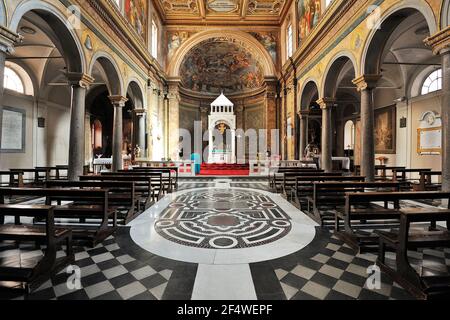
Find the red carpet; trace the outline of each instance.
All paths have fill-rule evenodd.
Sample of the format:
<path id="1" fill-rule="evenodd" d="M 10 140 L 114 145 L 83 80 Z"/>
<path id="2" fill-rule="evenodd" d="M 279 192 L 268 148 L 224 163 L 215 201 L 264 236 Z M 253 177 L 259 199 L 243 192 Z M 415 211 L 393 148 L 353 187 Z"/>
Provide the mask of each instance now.
<path id="1" fill-rule="evenodd" d="M 201 169 L 200 176 L 249 176 L 250 171 L 249 168 L 248 164 L 239 165 L 241 164 L 202 164 Z"/>

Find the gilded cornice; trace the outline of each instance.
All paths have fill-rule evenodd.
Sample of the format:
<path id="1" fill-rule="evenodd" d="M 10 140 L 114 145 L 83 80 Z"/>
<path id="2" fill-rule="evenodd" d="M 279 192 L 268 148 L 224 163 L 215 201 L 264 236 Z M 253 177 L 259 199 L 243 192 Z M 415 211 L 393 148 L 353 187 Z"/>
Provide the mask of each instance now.
<path id="1" fill-rule="evenodd" d="M 444 29 L 433 35 L 424 40 L 425 44 L 431 48 L 434 54 L 439 55 L 442 51 L 446 50 L 450 50 L 450 26 L 449 26 Z"/>

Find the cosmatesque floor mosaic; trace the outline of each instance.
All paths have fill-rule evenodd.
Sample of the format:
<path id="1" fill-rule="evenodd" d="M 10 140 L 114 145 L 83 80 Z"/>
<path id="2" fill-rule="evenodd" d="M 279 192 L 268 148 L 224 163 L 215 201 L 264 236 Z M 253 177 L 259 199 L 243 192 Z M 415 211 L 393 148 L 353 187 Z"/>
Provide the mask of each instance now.
<path id="1" fill-rule="evenodd" d="M 200 181 L 190 179 L 181 181 L 178 192 L 163 199 L 148 212 L 144 213 L 128 226 L 120 227 L 116 234 L 94 248 L 75 247 L 76 266 L 80 268 L 81 284 L 79 288 L 68 288 L 67 282 L 71 275 L 64 270 L 29 295 L 25 295 L 19 290 L 0 290 L 0 299 L 22 299 L 47 300 L 51 299 L 116 300 L 154 299 L 163 300 L 217 299 L 272 300 L 334 300 L 359 299 L 363 300 L 414 299 L 385 274 L 381 274 L 381 286 L 371 290 L 366 283 L 368 276 L 368 268 L 374 265 L 376 254 L 357 254 L 326 229 L 321 228 L 306 219 L 304 214 L 277 195 L 270 194 L 266 181 L 244 179 L 204 179 Z M 417 268 L 427 268 L 433 271 L 450 271 L 450 249 L 409 252 L 411 263 Z M 15 255 L 24 260 L 42 255 L 42 249 L 28 243 L 1 242 L 0 247 L 0 260 Z M 163 247 L 167 245 L 179 252 L 174 254 L 179 260 L 147 250 L 155 242 Z M 291 253 L 279 256 L 273 251 L 273 258 L 258 250 L 262 248 L 283 252 L 277 245 L 288 246 Z M 198 263 L 183 259 L 183 253 L 189 250 L 198 256 Z M 239 250 L 249 256 L 248 262 L 240 260 Z M 214 259 L 210 260 L 203 252 L 214 252 Z M 302 232 L 308 233 L 308 237 L 303 237 Z M 296 250 L 296 242 L 301 246 Z M 387 259 L 395 259 L 392 254 Z M 218 259 L 221 254 L 225 259 Z"/>

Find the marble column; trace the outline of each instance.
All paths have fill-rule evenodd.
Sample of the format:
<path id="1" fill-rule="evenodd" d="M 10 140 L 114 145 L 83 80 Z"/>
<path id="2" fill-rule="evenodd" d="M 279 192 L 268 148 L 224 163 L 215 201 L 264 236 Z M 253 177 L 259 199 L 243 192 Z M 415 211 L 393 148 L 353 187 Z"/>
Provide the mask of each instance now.
<path id="1" fill-rule="evenodd" d="M 4 80 L 4 74 L 5 64 L 6 54 L 4 51 L 0 51 L 0 80 L 3 80 L 1 81 L 0 82 L 0 107 L 3 106 L 3 97 L 4 87 L 4 83 L 3 78 Z"/>
<path id="2" fill-rule="evenodd" d="M 321 148 L 322 153 L 321 164 L 322 169 L 326 172 L 333 172 L 332 159 L 332 140 L 333 136 L 332 129 L 332 109 L 335 103 L 335 99 L 326 98 L 322 98 L 317 101 L 321 108 L 322 112 L 322 144 Z"/>
<path id="3" fill-rule="evenodd" d="M 83 169 L 85 162 L 85 107 L 86 93 L 89 85 L 93 83 L 94 79 L 88 75 L 76 73 L 68 73 L 67 77 L 72 89 L 71 116 L 69 140 L 69 154 L 68 163 L 69 167 L 68 174 L 68 179 L 71 181 L 75 181 L 79 179 L 79 176 L 83 174 Z"/>
<path id="4" fill-rule="evenodd" d="M 144 158 L 146 154 L 146 110 L 144 109 L 136 109 L 135 111 L 134 109 L 135 117 L 135 121 L 136 129 L 135 131 L 136 143 L 135 143 L 141 150 L 139 158 Z"/>
<path id="5" fill-rule="evenodd" d="M 443 81 L 442 92 L 442 100 L 441 117 L 443 129 L 442 133 L 442 189 L 446 192 L 450 192 L 450 47 L 441 52 L 442 58 Z"/>
<path id="6" fill-rule="evenodd" d="M 284 83 L 283 94 L 283 100 L 282 105 L 283 113 L 282 117 L 283 129 L 282 140 L 283 138 L 283 154 L 282 159 L 284 160 L 288 160 L 288 149 L 287 128 L 287 110 L 288 106 L 287 102 L 288 90 L 286 86 L 286 83 Z"/>
<path id="7" fill-rule="evenodd" d="M 357 90 L 361 93 L 361 175 L 366 177 L 366 182 L 371 182 L 375 181 L 375 155 L 374 118 L 374 110 L 373 91 L 376 87 L 377 82 L 382 77 L 379 75 L 364 75 L 353 80 L 353 83 L 357 86 Z"/>
<path id="8" fill-rule="evenodd" d="M 277 143 L 276 141 L 272 141 L 272 132 L 277 128 L 276 107 L 276 102 L 277 92 L 276 88 L 277 82 L 275 81 L 271 81 L 267 83 L 265 102 L 265 115 L 266 115 L 265 119 L 266 121 L 265 126 L 267 131 L 266 136 L 267 143 L 266 141 L 267 150 L 270 151 L 272 150 L 272 142 Z M 264 152 L 265 155 L 265 150 L 260 150 L 260 152 Z"/>
<path id="9" fill-rule="evenodd" d="M 179 129 L 179 106 L 180 100 L 179 85 L 180 81 L 169 81 L 168 108 L 167 112 L 168 120 L 168 155 L 172 160 L 179 159 L 179 144 L 180 140 Z"/>
<path id="10" fill-rule="evenodd" d="M 304 153 L 307 146 L 308 131 L 308 118 L 309 112 L 307 111 L 301 111 L 299 112 L 300 126 L 299 149 L 300 159 L 301 161 L 304 157 Z"/>
<path id="11" fill-rule="evenodd" d="M 127 98 L 119 95 L 120 96 L 110 96 L 109 98 L 113 106 L 114 110 L 113 133 L 112 158 L 112 171 L 116 172 L 119 170 L 123 169 L 123 160 L 122 156 L 123 144 L 123 108 L 128 100 Z"/>
<path id="12" fill-rule="evenodd" d="M 450 25 L 444 29 L 426 39 L 425 42 L 429 47 L 431 47 L 435 55 L 440 55 L 442 59 L 442 74 L 443 78 L 442 85 L 442 103 L 441 110 L 442 132 L 442 191 L 450 192 L 450 116 Z"/>

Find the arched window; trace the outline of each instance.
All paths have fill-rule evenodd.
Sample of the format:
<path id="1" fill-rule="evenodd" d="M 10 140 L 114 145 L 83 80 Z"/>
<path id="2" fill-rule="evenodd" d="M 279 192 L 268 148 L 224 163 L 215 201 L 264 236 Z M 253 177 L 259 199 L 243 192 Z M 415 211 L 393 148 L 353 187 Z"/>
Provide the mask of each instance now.
<path id="1" fill-rule="evenodd" d="M 24 94 L 24 85 L 22 80 L 16 72 L 12 69 L 6 66 L 4 70 L 4 88 Z"/>
<path id="2" fill-rule="evenodd" d="M 422 89 L 421 94 L 424 95 L 437 91 L 442 89 L 442 69 L 438 69 L 430 74 L 425 80 L 422 86 Z"/>
<path id="3" fill-rule="evenodd" d="M 350 120 L 346 122 L 344 130 L 344 149 L 347 150 L 354 150 L 355 146 L 355 126 L 353 121 L 351 120 Z"/>

